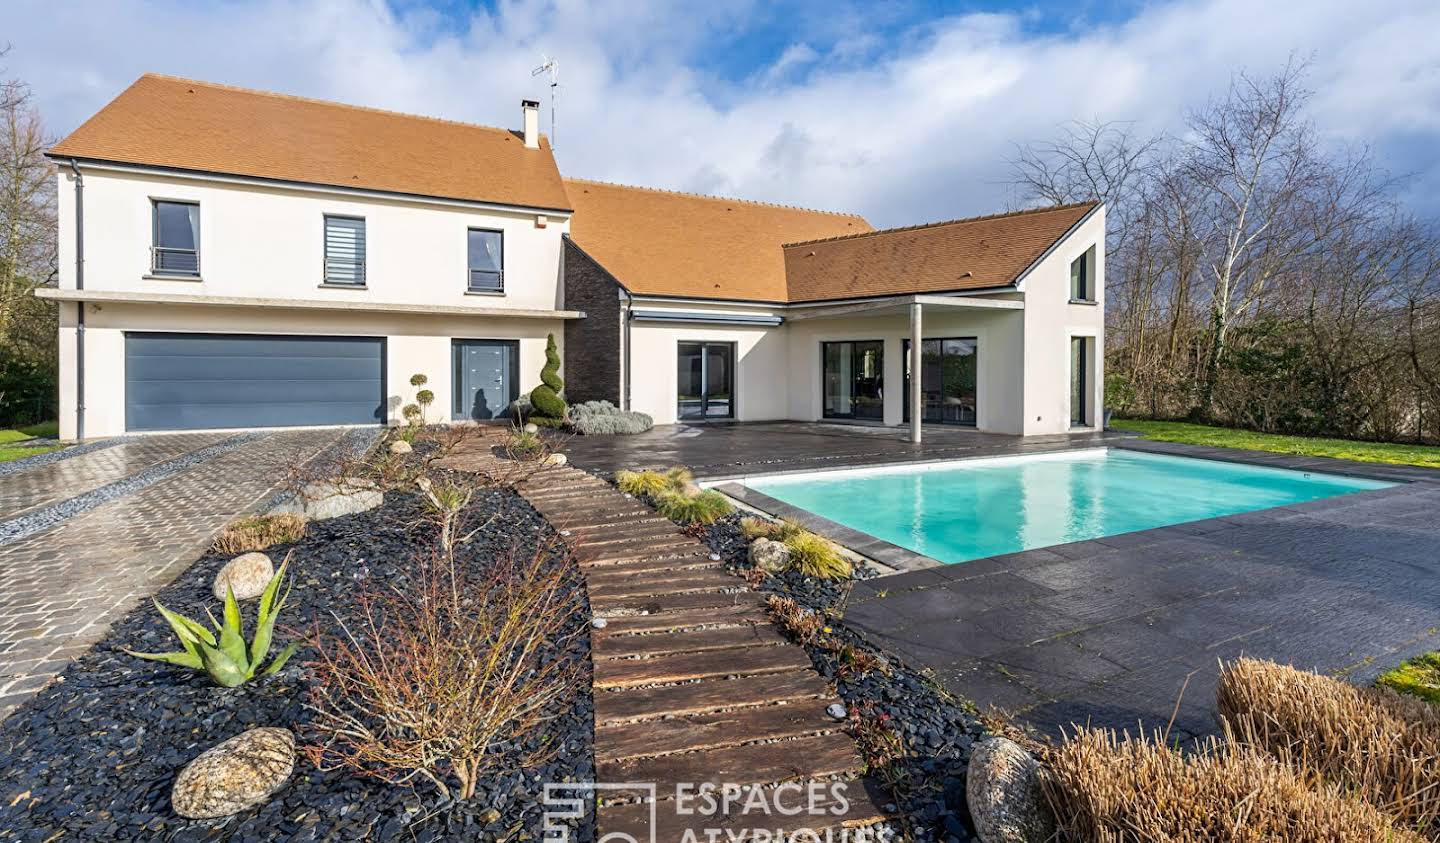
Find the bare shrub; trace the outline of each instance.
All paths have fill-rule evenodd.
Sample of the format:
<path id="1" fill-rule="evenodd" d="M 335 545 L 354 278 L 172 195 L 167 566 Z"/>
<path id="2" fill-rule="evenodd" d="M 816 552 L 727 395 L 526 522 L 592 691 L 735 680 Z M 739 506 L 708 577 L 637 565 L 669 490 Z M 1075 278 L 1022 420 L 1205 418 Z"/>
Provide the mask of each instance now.
<path id="1" fill-rule="evenodd" d="M 1212 741 L 1193 754 L 1183 755 L 1165 747 L 1162 737 L 1123 740 L 1107 729 L 1080 729 L 1058 746 L 1043 751 L 1045 771 L 1041 780 L 1064 839 L 1100 843 L 1128 841 L 1174 841 L 1178 843 L 1209 843 L 1213 841 L 1287 841 L 1295 843 L 1372 843 L 1376 841 L 1421 841 L 1420 837 L 1397 826 L 1393 819 L 1361 800 L 1347 797 L 1338 789 L 1246 747 Z"/>
<path id="2" fill-rule="evenodd" d="M 767 597 L 767 608 L 771 618 L 796 640 L 802 643 L 809 643 L 815 640 L 824 625 L 817 613 L 801 606 L 791 598 L 772 594 Z"/>
<path id="3" fill-rule="evenodd" d="M 1323 676 L 1264 661 L 1241 658 L 1225 667 L 1217 688 L 1217 711 L 1235 740 L 1271 753 L 1280 760 L 1316 775 L 1360 797 L 1433 840 L 1440 840 L 1440 711 L 1422 701 L 1408 698 L 1383 688 L 1361 688 Z"/>
<path id="4" fill-rule="evenodd" d="M 306 522 L 303 517 L 291 514 L 278 514 L 244 517 L 230 524 L 216 536 L 212 545 L 213 552 L 220 555 L 233 555 L 246 552 L 264 550 L 274 545 L 294 542 L 305 536 Z"/>
<path id="5" fill-rule="evenodd" d="M 358 592 L 361 622 L 341 625 L 336 633 L 316 631 L 312 638 L 317 654 L 310 698 L 316 742 L 305 749 L 310 759 L 322 769 L 345 768 L 395 784 L 427 779 L 447 796 L 470 798 L 479 779 L 497 764 L 524 767 L 545 762 L 553 752 L 546 744 L 522 740 L 562 711 L 583 680 L 582 662 L 565 654 L 584 627 L 573 620 L 581 608 L 546 546 L 526 558 L 516 555 L 463 567 L 442 554 L 418 563 L 414 578 L 403 584 L 365 583 Z"/>

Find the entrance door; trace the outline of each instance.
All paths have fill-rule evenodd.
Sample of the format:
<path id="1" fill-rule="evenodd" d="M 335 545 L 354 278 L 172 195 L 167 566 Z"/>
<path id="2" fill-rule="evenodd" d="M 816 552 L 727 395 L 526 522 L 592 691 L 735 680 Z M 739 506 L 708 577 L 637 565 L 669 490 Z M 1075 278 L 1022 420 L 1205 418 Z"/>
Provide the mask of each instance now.
<path id="1" fill-rule="evenodd" d="M 976 338 L 923 339 L 921 369 L 922 421 L 975 427 L 977 416 L 977 372 L 978 344 Z M 910 373 L 909 340 L 904 341 L 906 375 L 903 420 L 909 422 L 909 403 Z"/>
<path id="2" fill-rule="evenodd" d="M 683 420 L 725 419 L 734 418 L 734 372 L 735 344 L 728 342 L 678 342 L 677 391 L 678 417 Z"/>
<path id="3" fill-rule="evenodd" d="M 453 383 L 454 387 L 453 418 L 481 421 L 507 418 L 510 405 L 518 398 L 518 342 L 493 340 L 454 340 L 452 345 L 454 361 Z"/>
<path id="4" fill-rule="evenodd" d="M 883 420 L 883 341 L 822 342 L 823 417 L 828 418 Z"/>

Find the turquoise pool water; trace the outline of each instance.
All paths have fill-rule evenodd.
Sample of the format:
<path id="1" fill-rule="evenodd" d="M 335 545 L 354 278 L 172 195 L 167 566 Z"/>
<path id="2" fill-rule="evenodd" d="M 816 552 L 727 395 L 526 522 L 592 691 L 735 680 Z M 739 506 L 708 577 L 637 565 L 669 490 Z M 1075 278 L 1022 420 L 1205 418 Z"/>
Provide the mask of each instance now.
<path id="1" fill-rule="evenodd" d="M 1392 486 L 1384 482 L 1215 461 L 1110 450 L 1091 450 L 1061 454 L 971 461 L 930 466 L 871 469 L 746 480 L 745 485 L 777 499 L 916 552 L 949 563 L 1135 531 Z"/>

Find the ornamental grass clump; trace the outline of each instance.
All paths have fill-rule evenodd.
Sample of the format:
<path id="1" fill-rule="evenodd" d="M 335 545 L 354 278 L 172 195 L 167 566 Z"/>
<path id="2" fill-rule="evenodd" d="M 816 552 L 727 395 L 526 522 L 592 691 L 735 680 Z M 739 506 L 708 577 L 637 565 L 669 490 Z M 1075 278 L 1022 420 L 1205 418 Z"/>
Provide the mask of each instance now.
<path id="1" fill-rule="evenodd" d="M 288 597 L 289 585 L 277 599 L 278 588 L 285 578 L 288 556 L 270 580 L 260 598 L 253 635 L 248 646 L 245 640 L 241 611 L 232 589 L 227 587 L 222 621 L 218 621 L 207 611 L 214 632 L 194 620 L 169 610 L 156 599 L 154 604 L 181 643 L 182 650 L 168 653 L 143 653 L 125 650 L 129 654 L 136 657 L 204 671 L 218 684 L 227 687 L 236 687 L 255 678 L 277 672 L 296 651 L 297 643 L 288 644 L 263 670 L 272 643 L 274 624 Z"/>
<path id="2" fill-rule="evenodd" d="M 1193 753 L 1181 754 L 1168 748 L 1159 734 L 1152 738 L 1121 738 L 1110 730 L 1081 728 L 1062 743 L 1043 752 L 1042 786 L 1055 815 L 1062 840 L 1113 843 L 1133 841 L 1174 841 L 1178 843 L 1210 843 L 1214 841 L 1281 841 L 1292 843 L 1419 843 L 1422 839 L 1373 806 L 1250 747 L 1212 741 Z"/>
<path id="3" fill-rule="evenodd" d="M 852 573 L 852 565 L 831 542 L 813 533 L 801 530 L 782 541 L 790 551 L 789 567 L 807 576 L 823 579 L 842 579 L 850 577 Z"/>
<path id="4" fill-rule="evenodd" d="M 1440 710 L 1421 700 L 1405 697 L 1385 688 L 1361 688 L 1331 678 L 1264 661 L 1242 658 L 1225 666 L 1218 683 L 1216 703 L 1219 716 L 1234 740 L 1267 753 L 1361 798 L 1430 839 L 1440 841 Z"/>
<path id="5" fill-rule="evenodd" d="M 747 540 L 752 541 L 762 538 L 783 542 L 806 531 L 801 526 L 792 521 L 783 519 L 775 521 L 753 517 L 745 517 L 740 520 L 740 530 Z"/>
<path id="6" fill-rule="evenodd" d="M 296 542 L 304 536 L 307 522 L 303 517 L 291 514 L 276 514 L 241 518 L 227 526 L 213 541 L 212 550 L 215 554 L 231 556 L 246 552 L 264 550 L 274 545 Z"/>
<path id="7" fill-rule="evenodd" d="M 306 748 L 307 756 L 321 769 L 344 769 L 395 784 L 426 780 L 445 796 L 464 800 L 475 796 L 477 783 L 494 768 L 525 769 L 553 758 L 555 743 L 543 739 L 544 725 L 567 711 L 584 678 L 583 659 L 568 656 L 582 630 L 578 591 L 567 587 L 562 567 L 543 546 L 534 553 L 461 563 L 443 554 L 416 563 L 414 574 L 402 583 L 367 582 L 357 593 L 360 621 L 313 633 L 317 654 L 310 697 L 314 743 Z"/>
<path id="8" fill-rule="evenodd" d="M 653 470 L 635 471 L 622 470 L 616 473 L 616 485 L 622 492 L 644 498 L 655 498 L 664 493 L 683 490 L 693 485 L 693 476 L 687 467 L 676 466 L 663 473 Z"/>
<path id="9" fill-rule="evenodd" d="M 732 508 L 728 500 L 721 494 L 713 490 L 706 490 L 693 495 L 680 491 L 665 492 L 654 499 L 654 505 L 660 514 L 679 523 L 707 525 L 712 524 L 730 513 Z"/>

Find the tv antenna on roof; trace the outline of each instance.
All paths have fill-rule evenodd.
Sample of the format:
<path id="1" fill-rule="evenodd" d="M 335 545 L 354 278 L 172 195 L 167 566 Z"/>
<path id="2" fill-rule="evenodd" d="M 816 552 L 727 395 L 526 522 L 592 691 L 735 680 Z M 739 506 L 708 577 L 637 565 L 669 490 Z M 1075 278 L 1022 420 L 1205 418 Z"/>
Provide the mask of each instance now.
<path id="1" fill-rule="evenodd" d="M 554 149 L 556 145 L 556 122 L 555 118 L 557 93 L 559 85 L 558 80 L 558 61 L 542 53 L 542 64 L 532 71 L 532 77 L 539 76 L 548 72 L 550 81 L 551 119 L 551 148 Z"/>

